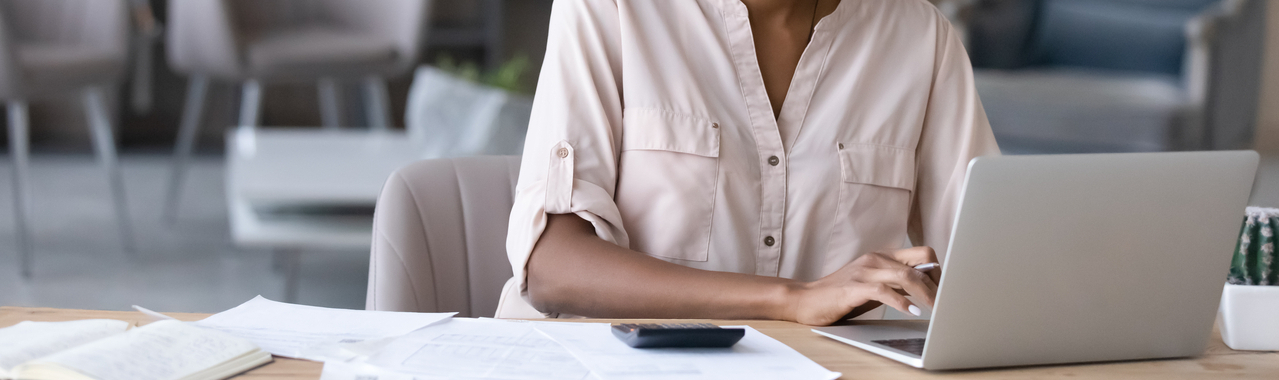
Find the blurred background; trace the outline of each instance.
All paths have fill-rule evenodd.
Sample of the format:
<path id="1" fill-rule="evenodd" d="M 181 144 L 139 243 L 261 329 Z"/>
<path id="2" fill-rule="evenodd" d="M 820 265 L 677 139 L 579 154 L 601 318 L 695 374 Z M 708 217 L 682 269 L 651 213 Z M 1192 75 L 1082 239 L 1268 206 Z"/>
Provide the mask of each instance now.
<path id="1" fill-rule="evenodd" d="M 386 175 L 401 165 L 424 158 L 519 153 L 543 52 L 552 0 L 0 0 L 0 97 L 5 101 L 0 172 L 0 305 L 119 310 L 135 304 L 158 310 L 220 312 L 256 295 L 322 306 L 364 308 L 372 207 Z M 933 2 L 962 30 L 976 72 L 978 89 L 1002 149 L 1010 154 L 1256 149 L 1264 154 L 1252 205 L 1279 206 L 1279 6 L 1266 0 L 938 0 Z"/>

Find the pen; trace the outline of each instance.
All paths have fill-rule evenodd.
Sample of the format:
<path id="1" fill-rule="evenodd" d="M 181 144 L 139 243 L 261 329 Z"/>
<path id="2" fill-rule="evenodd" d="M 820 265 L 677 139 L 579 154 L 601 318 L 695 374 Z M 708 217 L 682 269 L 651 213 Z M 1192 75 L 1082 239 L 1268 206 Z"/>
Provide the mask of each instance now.
<path id="1" fill-rule="evenodd" d="M 913 268 L 919 271 L 926 272 L 940 267 L 940 263 L 926 263 L 924 264 L 917 265 Z"/>
<path id="2" fill-rule="evenodd" d="M 940 267 L 940 263 L 926 263 L 912 267 L 916 270 L 923 272 L 927 272 Z M 921 316 L 922 312 L 918 307 L 914 305 L 909 305 L 908 311 L 912 314 L 916 316 Z"/>
<path id="3" fill-rule="evenodd" d="M 132 305 L 132 308 L 141 313 L 147 316 L 154 321 L 170 320 L 174 320 L 176 319 L 168 316 L 151 310 L 137 305 Z"/>

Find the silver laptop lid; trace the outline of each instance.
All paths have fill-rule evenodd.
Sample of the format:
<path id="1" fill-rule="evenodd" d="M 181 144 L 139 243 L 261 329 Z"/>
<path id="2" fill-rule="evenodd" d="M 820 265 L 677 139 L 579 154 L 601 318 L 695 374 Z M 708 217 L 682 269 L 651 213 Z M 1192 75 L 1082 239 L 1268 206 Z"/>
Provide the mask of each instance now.
<path id="1" fill-rule="evenodd" d="M 957 216 L 923 358 L 925 369 L 945 369 L 1191 356 L 1201 353 L 1206 346 L 1258 162 L 1255 151 L 1209 152 L 982 157 L 971 162 Z"/>

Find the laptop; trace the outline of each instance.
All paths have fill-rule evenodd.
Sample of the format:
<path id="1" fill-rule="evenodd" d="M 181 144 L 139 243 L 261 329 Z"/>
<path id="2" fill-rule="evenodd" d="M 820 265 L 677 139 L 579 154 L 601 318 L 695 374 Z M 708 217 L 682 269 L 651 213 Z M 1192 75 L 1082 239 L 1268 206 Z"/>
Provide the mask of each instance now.
<path id="1" fill-rule="evenodd" d="M 1253 151 L 1197 152 L 980 157 L 970 162 L 946 258 L 931 321 L 877 321 L 813 329 L 817 333 L 918 368 L 937 370 L 1186 357 L 1201 354 L 1207 345 L 1260 157 Z"/>

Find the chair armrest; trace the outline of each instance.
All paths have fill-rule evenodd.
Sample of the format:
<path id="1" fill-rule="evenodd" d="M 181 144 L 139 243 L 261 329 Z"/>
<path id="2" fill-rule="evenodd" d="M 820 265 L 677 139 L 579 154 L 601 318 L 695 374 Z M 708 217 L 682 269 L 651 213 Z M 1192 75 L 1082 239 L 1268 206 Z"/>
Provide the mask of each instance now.
<path id="1" fill-rule="evenodd" d="M 1210 86 L 1211 68 L 1211 58 L 1216 45 L 1217 31 L 1220 25 L 1239 18 L 1248 0 L 1221 0 L 1188 21 L 1185 27 L 1186 39 L 1186 52 L 1183 59 L 1183 83 L 1191 100 L 1194 104 L 1202 106 L 1206 100 Z"/>
<path id="2" fill-rule="evenodd" d="M 242 47 L 235 31 L 235 24 L 230 11 L 230 5 L 224 0 L 169 0 L 168 5 L 168 19 L 169 27 L 166 44 L 170 66 L 179 71 L 190 74 L 237 78 L 242 75 Z"/>
<path id="3" fill-rule="evenodd" d="M 342 0 L 329 0 L 324 3 L 328 8 L 326 13 L 347 27 L 373 34 L 385 40 L 394 41 L 399 62 L 398 71 L 406 72 L 415 66 L 426 34 L 431 4 L 431 0 L 362 0 L 358 1 Z"/>

